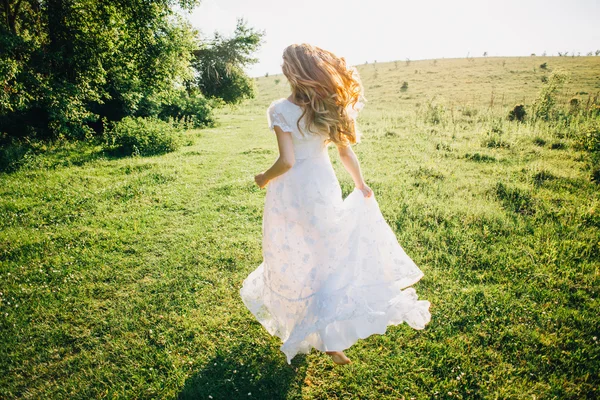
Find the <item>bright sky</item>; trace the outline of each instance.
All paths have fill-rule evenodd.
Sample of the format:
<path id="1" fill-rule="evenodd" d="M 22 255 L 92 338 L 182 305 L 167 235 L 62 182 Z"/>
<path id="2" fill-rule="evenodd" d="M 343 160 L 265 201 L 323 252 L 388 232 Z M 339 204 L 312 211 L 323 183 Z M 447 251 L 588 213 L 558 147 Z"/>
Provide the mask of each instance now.
<path id="1" fill-rule="evenodd" d="M 265 42 L 257 56 L 260 62 L 246 70 L 252 76 L 281 73 L 281 53 L 288 44 L 306 42 L 326 49 L 346 58 L 350 65 L 396 60 L 480 56 L 485 52 L 490 56 L 528 56 L 532 53 L 553 55 L 565 51 L 585 54 L 600 48 L 600 0 L 504 0 L 500 1 L 468 0 L 447 1 L 443 0 L 296 0 L 203 0 L 201 5 L 188 17 L 194 26 L 209 37 L 215 29 L 224 34 L 232 34 L 238 17 L 246 18 L 249 26 L 266 31 Z"/>

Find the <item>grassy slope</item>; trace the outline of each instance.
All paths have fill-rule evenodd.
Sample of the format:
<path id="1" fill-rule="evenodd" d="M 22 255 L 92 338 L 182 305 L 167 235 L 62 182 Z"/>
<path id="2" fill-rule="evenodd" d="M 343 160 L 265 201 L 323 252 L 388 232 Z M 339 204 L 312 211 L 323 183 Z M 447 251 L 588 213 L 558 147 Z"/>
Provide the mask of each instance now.
<path id="1" fill-rule="evenodd" d="M 265 108 L 272 100 L 287 95 L 287 86 L 280 75 L 258 79 L 259 97 L 237 109 L 223 110 L 219 127 L 192 133 L 195 144 L 160 157 L 108 159 L 96 149 L 83 146 L 49 151 L 15 173 L 0 175 L 0 397 L 7 398 L 257 398 L 496 398 L 580 398 L 597 396 L 600 328 L 598 318 L 600 195 L 583 168 L 585 158 L 559 133 L 495 119 L 516 102 L 530 103 L 541 86 L 541 62 L 572 73 L 563 100 L 578 92 L 596 93 L 600 88 L 600 57 L 554 58 L 519 58 L 402 62 L 360 66 L 369 102 L 359 120 L 365 137 L 355 149 L 384 214 L 404 248 L 426 274 L 416 287 L 420 297 L 432 301 L 432 323 L 422 332 L 401 325 L 357 343 L 347 353 L 355 363 L 341 369 L 317 352 L 295 358 L 291 367 L 287 365 L 276 338 L 271 338 L 242 305 L 238 293 L 242 279 L 261 262 L 261 219 L 264 193 L 253 186 L 253 174 L 268 167 L 277 155 L 275 137 L 266 129 Z M 449 108 L 442 124 L 428 124 L 417 114 L 434 94 Z M 351 190 L 351 182 L 332 151 L 332 159 L 346 194 Z M 399 90 L 403 80 L 409 83 L 408 91 Z"/>

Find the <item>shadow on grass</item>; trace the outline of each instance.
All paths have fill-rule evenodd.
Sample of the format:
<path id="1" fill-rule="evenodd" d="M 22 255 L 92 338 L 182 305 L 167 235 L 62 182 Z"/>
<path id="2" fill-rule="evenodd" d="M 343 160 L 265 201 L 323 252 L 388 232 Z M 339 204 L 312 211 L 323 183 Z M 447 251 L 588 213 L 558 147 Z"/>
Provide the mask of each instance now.
<path id="1" fill-rule="evenodd" d="M 278 347 L 271 344 L 264 345 L 244 342 L 232 348 L 222 348 L 218 350 L 216 356 L 211 359 L 200 372 L 188 379 L 178 397 L 179 400 L 204 399 L 275 399 L 300 398 L 300 393 L 307 366 L 306 355 L 300 354 L 293 359 L 291 365 L 287 364 L 285 357 Z"/>

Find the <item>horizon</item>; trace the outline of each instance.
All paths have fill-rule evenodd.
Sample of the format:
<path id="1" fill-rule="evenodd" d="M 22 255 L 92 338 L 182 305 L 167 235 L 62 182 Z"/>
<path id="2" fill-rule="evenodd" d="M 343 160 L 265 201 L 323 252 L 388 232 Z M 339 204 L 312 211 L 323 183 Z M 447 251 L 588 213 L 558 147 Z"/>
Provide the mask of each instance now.
<path id="1" fill-rule="evenodd" d="M 210 37 L 216 30 L 224 35 L 232 34 L 238 17 L 245 19 L 250 27 L 265 32 L 264 43 L 255 55 L 259 62 L 244 69 L 250 77 L 281 74 L 281 55 L 285 47 L 292 43 L 310 43 L 333 52 L 354 66 L 374 63 L 443 59 L 482 58 L 485 51 L 488 57 L 529 57 L 532 53 L 541 56 L 544 52 L 550 57 L 566 52 L 583 56 L 600 49 L 600 30 L 596 29 L 596 18 L 600 13 L 600 0 L 582 0 L 572 3 L 557 1 L 531 0 L 525 3 L 514 0 L 508 0 L 501 4 L 480 2 L 476 0 L 459 0 L 452 3 L 436 0 L 427 0 L 417 4 L 383 0 L 372 0 L 368 5 L 358 0 L 306 1 L 301 4 L 283 4 L 270 0 L 260 0 L 250 3 L 239 0 L 203 0 L 200 6 L 186 16 L 192 25 L 200 31 L 203 37 Z M 301 21 L 311 21 L 310 28 L 287 23 L 292 18 Z M 318 7 L 320 13 L 312 13 Z"/>
<path id="2" fill-rule="evenodd" d="M 583 57 L 598 57 L 600 60 L 600 56 L 583 54 L 574 56 L 569 53 L 568 55 L 548 54 L 544 55 L 532 53 L 528 55 L 512 55 L 490 56 L 475 56 L 453 57 L 441 57 L 433 58 L 413 59 L 409 59 L 410 62 L 418 62 L 440 60 L 456 60 L 479 59 L 520 58 L 560 58 Z M 374 64 L 382 64 L 398 62 L 405 62 L 407 59 L 399 59 L 395 60 L 375 60 L 371 62 L 355 64 L 347 64 L 350 66 L 357 67 Z M 273 76 L 284 75 L 281 71 L 277 73 L 268 73 L 269 77 Z M 264 73 L 263 75 L 251 76 L 251 78 L 257 78 L 266 77 Z"/>

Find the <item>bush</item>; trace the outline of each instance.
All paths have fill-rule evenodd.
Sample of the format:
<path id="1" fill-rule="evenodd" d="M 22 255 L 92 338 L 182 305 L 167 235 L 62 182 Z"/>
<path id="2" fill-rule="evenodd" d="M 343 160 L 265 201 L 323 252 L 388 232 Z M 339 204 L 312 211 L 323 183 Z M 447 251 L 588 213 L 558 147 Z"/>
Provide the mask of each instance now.
<path id="1" fill-rule="evenodd" d="M 402 84 L 400 89 L 403 91 L 406 91 L 408 88 L 408 82 L 404 81 Z"/>
<path id="2" fill-rule="evenodd" d="M 181 135 L 178 131 L 172 124 L 153 117 L 146 118 L 138 117 L 127 117 L 122 120 L 115 123 L 109 130 L 106 136 L 107 142 L 107 147 L 124 155 L 140 155 L 145 156 L 165 153 L 173 151 L 181 147 L 182 139 Z"/>
<path id="3" fill-rule="evenodd" d="M 0 146 L 0 171 L 7 172 L 11 172 L 17 170 L 31 153 L 31 150 L 30 146 L 22 142 L 13 141 L 15 142 L 5 144 L 2 146 Z"/>
<path id="4" fill-rule="evenodd" d="M 551 75 L 540 91 L 537 98 L 534 102 L 532 115 L 535 120 L 541 119 L 547 121 L 556 119 L 557 115 L 556 104 L 558 92 L 559 92 L 563 85 L 568 79 L 568 75 L 560 71 L 554 71 Z"/>
<path id="5" fill-rule="evenodd" d="M 514 106 L 514 107 L 509 113 L 507 118 L 511 121 L 515 121 L 523 122 L 526 115 L 525 107 L 526 106 L 522 104 L 518 104 Z"/>
<path id="6" fill-rule="evenodd" d="M 600 153 L 600 122 L 594 122 L 580 128 L 579 133 L 576 139 L 576 146 L 578 149 L 586 151 L 592 153 Z"/>
<path id="7" fill-rule="evenodd" d="M 437 125 L 445 121 L 446 110 L 443 106 L 439 104 L 435 104 L 433 100 L 429 100 L 425 106 L 422 110 L 423 114 L 423 119 L 428 123 Z"/>
<path id="8" fill-rule="evenodd" d="M 588 123 L 580 128 L 580 130 L 575 140 L 575 148 L 578 150 L 588 151 L 589 157 L 587 165 L 591 173 L 591 181 L 597 184 L 600 184 L 600 121 L 596 120 Z"/>
<path id="9" fill-rule="evenodd" d="M 570 99 L 569 104 L 569 113 L 571 114 L 575 114 L 579 112 L 580 108 L 580 101 L 578 98 L 574 97 Z"/>
<path id="10" fill-rule="evenodd" d="M 190 127 L 199 128 L 209 126 L 213 126 L 215 122 L 213 112 L 214 108 L 218 107 L 219 99 L 210 100 L 199 94 L 195 96 L 188 96 L 185 92 L 181 92 L 168 102 L 162 106 L 161 110 L 158 116 L 165 121 L 172 119 L 179 121 L 182 120 L 189 121 Z"/>

